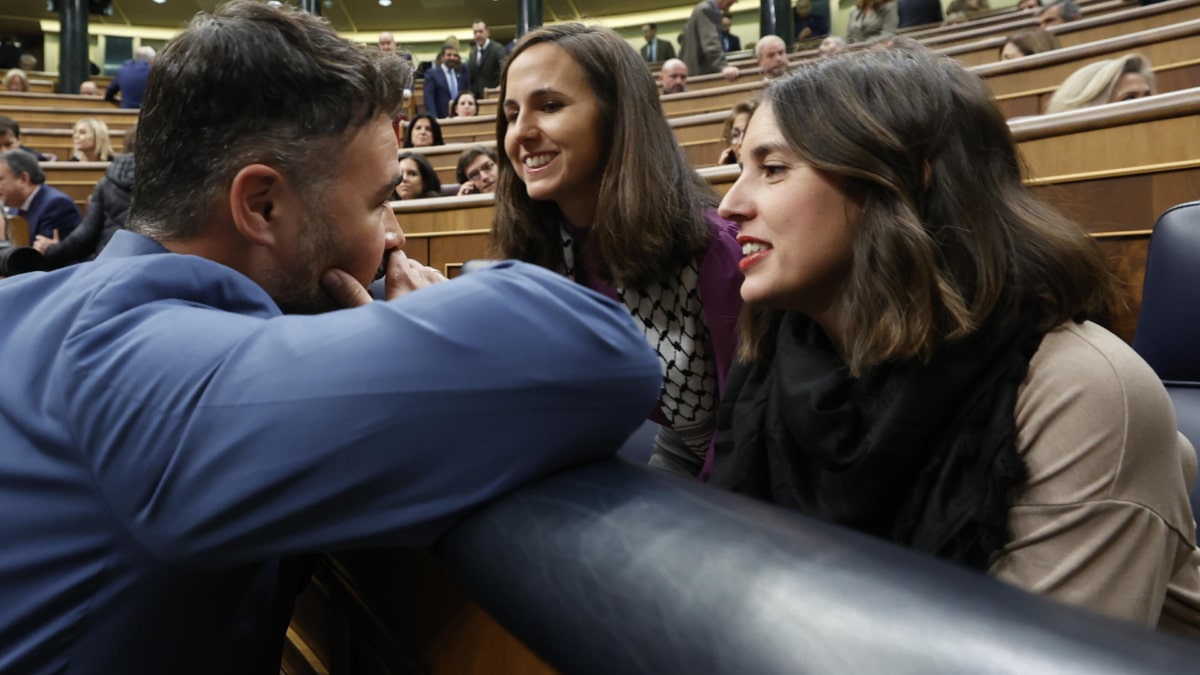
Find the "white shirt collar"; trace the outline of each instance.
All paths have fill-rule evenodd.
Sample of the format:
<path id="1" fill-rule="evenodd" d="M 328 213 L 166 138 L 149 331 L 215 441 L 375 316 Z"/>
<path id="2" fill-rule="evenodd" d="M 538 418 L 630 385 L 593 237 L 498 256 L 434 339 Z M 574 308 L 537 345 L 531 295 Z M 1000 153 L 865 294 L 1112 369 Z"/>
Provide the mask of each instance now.
<path id="1" fill-rule="evenodd" d="M 42 186 L 41 184 L 37 184 L 34 189 L 29 195 L 19 208 L 19 210 L 27 212 L 29 211 L 31 204 L 34 198 L 40 190 Z"/>

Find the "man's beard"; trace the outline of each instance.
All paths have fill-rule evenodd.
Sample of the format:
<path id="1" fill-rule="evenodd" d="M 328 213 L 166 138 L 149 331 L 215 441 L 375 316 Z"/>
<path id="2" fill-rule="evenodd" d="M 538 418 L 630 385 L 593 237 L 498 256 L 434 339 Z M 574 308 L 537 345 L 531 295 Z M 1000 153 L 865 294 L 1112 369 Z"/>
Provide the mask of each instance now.
<path id="1" fill-rule="evenodd" d="M 297 259 L 289 262 L 288 267 L 271 270 L 266 276 L 267 290 L 284 314 L 318 314 L 341 308 L 320 285 L 320 276 L 333 265 L 329 262 L 337 258 L 336 254 L 340 249 L 332 231 L 332 219 L 327 217 L 324 208 L 309 208 L 302 224 Z"/>

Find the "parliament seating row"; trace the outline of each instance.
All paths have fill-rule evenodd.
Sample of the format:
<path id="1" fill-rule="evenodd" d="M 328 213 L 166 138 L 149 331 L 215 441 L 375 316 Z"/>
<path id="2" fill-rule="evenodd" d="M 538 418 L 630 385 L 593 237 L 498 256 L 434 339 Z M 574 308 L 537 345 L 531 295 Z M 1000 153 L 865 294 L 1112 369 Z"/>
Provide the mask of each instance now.
<path id="1" fill-rule="evenodd" d="M 45 92 L 16 92 L 0 91 L 0 106 L 28 107 L 33 108 L 55 108 L 118 109 L 117 104 L 106 101 L 102 98 L 75 94 L 58 94 L 51 91 Z"/>
<path id="2" fill-rule="evenodd" d="M 1118 104 L 1009 122 L 1029 169 L 1028 183 L 1039 196 L 1076 221 L 1096 237 L 1108 255 L 1110 266 L 1125 285 L 1125 303 L 1110 310 L 1109 325 L 1126 340 L 1131 339 L 1136 321 L 1146 245 L 1154 217 L 1175 203 L 1189 200 L 1200 192 L 1200 88 Z M 394 209 L 407 236 L 408 255 L 452 275 L 464 261 L 487 256 L 487 244 L 493 211 L 491 194 L 451 197 L 393 203 Z M 709 167 L 699 170 L 718 191 L 724 192 L 737 177 L 737 167 Z"/>
<path id="3" fill-rule="evenodd" d="M 999 50 L 1008 36 L 1037 27 L 1036 19 L 1030 14 L 1023 12 L 1011 12 L 1011 21 L 979 27 L 973 22 L 957 26 L 944 26 L 944 31 L 926 36 L 919 33 L 903 35 L 917 40 L 934 50 L 957 58 L 966 65 L 977 65 L 999 61 Z M 1113 0 L 1090 7 L 1084 20 L 1051 28 L 1054 33 L 1070 33 L 1098 25 L 1118 25 L 1126 21 L 1135 20 L 1149 13 L 1160 14 L 1166 11 L 1160 8 L 1149 10 L 1127 0 Z M 688 77 L 688 89 L 694 91 L 725 86 L 729 84 L 720 73 Z M 760 79 L 763 75 L 752 59 L 734 63 L 741 68 L 739 81 Z M 819 57 L 815 48 L 798 52 L 788 57 L 794 63 Z M 1176 8 L 1181 4 L 1196 4 L 1197 0 L 1168 0 L 1169 9 Z M 959 37 L 963 35 L 971 36 L 960 40 L 969 47 L 951 44 L 946 36 Z M 1071 45 L 1089 40 L 1088 35 L 1069 38 Z M 1112 34 L 1119 34 L 1120 28 L 1111 28 Z M 961 59 L 958 54 L 969 54 Z"/>
<path id="4" fill-rule="evenodd" d="M 0 95 L 0 113 L 12 116 L 26 128 L 54 128 L 69 129 L 80 116 L 93 116 L 102 119 L 113 129 L 126 129 L 136 121 L 136 112 L 117 110 L 105 102 L 78 96 L 53 96 L 30 94 L 12 94 L 6 98 Z M 1054 27 L 1065 46 L 1093 42 L 1104 37 L 1122 37 L 1142 26 L 1146 30 L 1194 19 L 1200 19 L 1200 0 L 1171 0 L 1155 5 L 1133 8 Z M 692 77 L 692 91 L 662 97 L 664 111 L 670 117 L 720 111 L 752 96 L 763 84 L 754 68 L 747 70 L 746 81 L 729 85 L 717 76 Z M 451 119 L 442 121 L 443 135 L 447 143 L 471 143 L 490 139 L 494 131 L 494 117 L 496 99 L 485 99 L 483 109 L 486 113 L 474 118 Z M 993 90 L 1000 96 L 1012 93 L 1011 76 L 1024 71 L 1025 65 L 996 64 L 996 53 L 1004 38 L 1000 35 L 999 42 L 975 50 L 977 54 L 987 53 L 979 64 L 1006 65 L 1007 69 L 984 70 L 984 76 L 1004 76 Z M 1022 91 L 1056 85 L 1065 74 L 1057 71 L 1065 68 L 1046 72 L 1056 82 L 1027 84 L 1023 76 L 1016 76 Z M 952 54 L 971 65 L 972 51 Z M 706 95 L 705 83 L 721 84 Z M 1074 60 L 1074 56 L 1060 56 L 1062 63 Z M 80 107 L 79 111 L 62 109 L 68 107 Z"/>
<path id="5" fill-rule="evenodd" d="M 1070 47 L 1147 30 L 1164 28 L 1176 24 L 1200 18 L 1200 0 L 1169 0 L 1165 2 L 1122 10 L 1098 17 L 1085 17 L 1080 20 L 1050 27 L 1049 31 L 1054 33 L 1063 47 Z M 952 57 L 968 66 L 992 64 L 999 60 L 998 55 L 1007 35 L 997 35 L 992 37 L 956 45 L 938 45 L 934 47 L 939 52 Z"/>

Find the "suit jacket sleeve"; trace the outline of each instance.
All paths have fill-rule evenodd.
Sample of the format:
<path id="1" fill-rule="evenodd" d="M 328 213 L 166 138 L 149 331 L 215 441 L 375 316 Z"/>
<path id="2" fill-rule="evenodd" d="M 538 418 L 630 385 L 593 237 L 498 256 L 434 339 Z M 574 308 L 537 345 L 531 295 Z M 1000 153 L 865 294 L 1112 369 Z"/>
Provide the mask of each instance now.
<path id="1" fill-rule="evenodd" d="M 424 90 L 423 94 L 425 111 L 439 118 L 443 117 L 437 106 L 439 84 L 437 80 L 442 71 L 435 66 L 427 71 L 424 82 Z"/>
<path id="2" fill-rule="evenodd" d="M 80 223 L 82 217 L 72 198 L 58 191 L 46 194 L 46 202 L 43 210 L 38 219 L 35 234 L 40 234 L 48 237 L 53 236 L 54 229 L 58 230 L 60 238 L 69 235 Z"/>
<path id="3" fill-rule="evenodd" d="M 719 22 L 712 21 L 706 7 L 701 7 L 696 10 L 703 13 L 698 24 L 701 48 L 708 62 L 716 66 L 717 70 L 724 69 L 728 64 L 720 35 Z"/>
<path id="4" fill-rule="evenodd" d="M 1196 453 L 1179 431 L 1170 400 L 1156 374 L 1120 339 L 1092 323 L 1066 325 L 1048 333 L 1032 360 L 1016 404 L 1017 445 L 1029 473 L 1026 485 L 1015 498 L 1009 514 L 1011 540 L 991 566 L 991 575 L 1026 590 L 1112 616 L 1153 625 L 1158 622 L 1166 599 L 1196 597 L 1200 590 L 1200 567 L 1196 565 L 1195 525 L 1188 498 L 1196 473 Z"/>
<path id="5" fill-rule="evenodd" d="M 87 214 L 77 228 L 64 237 L 60 230 L 60 243 L 50 246 L 44 254 L 47 265 L 53 269 L 83 260 L 96 249 L 103 231 L 106 211 L 103 201 L 103 192 L 98 184 L 89 201 Z"/>
<path id="6" fill-rule="evenodd" d="M 161 560 L 194 567 L 226 567 L 282 555 L 355 547 L 428 545 L 467 509 L 550 471 L 611 454 L 642 421 L 657 399 L 662 380 L 658 359 L 624 308 L 545 269 L 512 261 L 387 302 L 314 316 L 262 316 L 218 310 L 180 294 L 155 294 L 154 284 L 193 278 L 211 306 L 213 294 L 229 293 L 231 303 L 253 308 L 254 300 L 228 290 L 240 281 L 223 270 L 214 277 L 213 262 L 160 254 L 122 279 L 120 269 L 104 277 L 107 285 L 124 284 L 119 294 L 97 289 L 62 347 L 64 412 L 75 446 L 84 453 L 113 514 L 147 551 Z"/>
<path id="7" fill-rule="evenodd" d="M 884 3 L 879 9 L 881 13 L 882 27 L 881 34 L 895 34 L 899 27 L 899 14 L 898 3 L 894 1 Z"/>

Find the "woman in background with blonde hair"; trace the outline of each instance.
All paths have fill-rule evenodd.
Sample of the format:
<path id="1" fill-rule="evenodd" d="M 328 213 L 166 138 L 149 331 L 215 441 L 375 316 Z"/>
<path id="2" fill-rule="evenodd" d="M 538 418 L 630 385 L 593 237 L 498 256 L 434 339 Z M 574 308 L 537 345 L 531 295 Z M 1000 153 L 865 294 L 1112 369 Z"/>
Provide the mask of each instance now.
<path id="1" fill-rule="evenodd" d="M 1053 95 L 1047 105 L 1045 113 L 1055 113 L 1145 97 L 1156 93 L 1155 80 L 1150 61 L 1144 55 L 1133 53 L 1114 59 L 1088 64 L 1070 75 Z"/>
<path id="2" fill-rule="evenodd" d="M 112 161 L 114 154 L 107 125 L 102 121 L 92 118 L 83 118 L 75 123 L 73 134 L 73 153 L 69 161 Z"/>
<path id="3" fill-rule="evenodd" d="M 4 80 L 5 90 L 11 92 L 30 92 L 30 87 L 27 75 L 22 69 L 13 68 L 7 71 Z"/>

